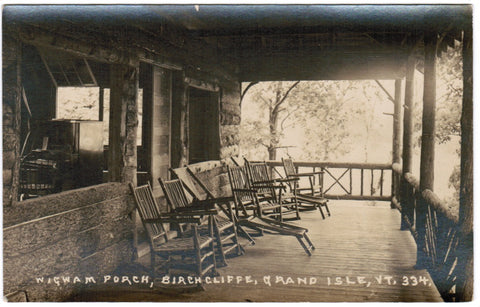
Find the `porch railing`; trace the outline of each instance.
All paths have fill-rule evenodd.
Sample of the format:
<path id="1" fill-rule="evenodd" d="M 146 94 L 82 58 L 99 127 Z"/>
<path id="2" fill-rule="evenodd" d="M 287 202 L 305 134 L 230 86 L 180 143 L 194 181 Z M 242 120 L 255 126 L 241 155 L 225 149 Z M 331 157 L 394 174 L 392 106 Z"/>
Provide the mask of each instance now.
<path id="1" fill-rule="evenodd" d="M 320 176 L 320 183 L 323 188 L 324 196 L 329 199 L 360 200 L 366 200 L 391 201 L 391 186 L 392 168 L 391 164 L 353 163 L 323 162 L 294 162 L 298 173 L 309 172 L 323 171 L 323 176 Z M 280 177 L 284 175 L 282 163 L 279 161 L 268 161 L 267 164 L 273 168 Z"/>
<path id="2" fill-rule="evenodd" d="M 419 180 L 410 173 L 403 174 L 401 164 L 338 163 L 326 162 L 294 162 L 297 172 L 313 172 L 321 170 L 325 173 L 320 178 L 326 198 L 348 200 L 374 200 L 391 201 L 393 208 L 397 208 L 401 214 L 401 229 L 410 231 L 417 245 L 417 266 L 428 270 L 437 288 L 445 301 L 454 301 L 457 276 L 457 265 L 458 257 L 456 250 L 459 243 L 458 228 L 458 218 L 451 213 L 435 193 L 428 189 L 420 191 Z M 281 161 L 267 161 L 268 165 L 280 176 L 284 176 L 283 167 Z"/>
<path id="3" fill-rule="evenodd" d="M 457 233 L 458 223 L 458 218 L 451 213 L 434 192 L 428 189 L 420 192 L 419 182 L 410 172 L 402 176 L 402 170 L 400 164 L 392 164 L 393 171 L 394 191 L 392 201 L 401 212 L 401 228 L 410 230 L 415 239 L 419 252 L 420 264 L 417 259 L 417 264 L 426 268 L 429 272 L 443 298 L 447 301 L 454 301 L 456 278 L 456 270 L 457 258 L 456 249 L 459 242 Z"/>

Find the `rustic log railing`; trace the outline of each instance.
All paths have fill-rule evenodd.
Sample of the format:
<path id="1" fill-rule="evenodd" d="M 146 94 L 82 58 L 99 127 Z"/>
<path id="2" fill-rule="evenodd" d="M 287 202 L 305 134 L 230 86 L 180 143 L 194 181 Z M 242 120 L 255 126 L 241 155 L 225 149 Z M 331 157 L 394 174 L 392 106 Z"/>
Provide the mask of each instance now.
<path id="1" fill-rule="evenodd" d="M 457 258 L 456 250 L 459 238 L 457 233 L 458 223 L 458 218 L 449 211 L 436 194 L 429 190 L 420 191 L 419 182 L 411 173 L 407 173 L 402 176 L 402 167 L 398 164 L 392 164 L 393 173 L 394 191 L 392 198 L 392 203 L 401 211 L 401 228 L 410 230 L 418 246 L 421 246 L 420 254 L 416 256 L 424 260 L 422 266 L 428 270 L 434 282 L 445 301 L 455 301 L 456 272 Z"/>
<path id="2" fill-rule="evenodd" d="M 421 191 L 418 179 L 409 172 L 403 174 L 401 164 L 334 163 L 330 162 L 294 162 L 297 172 L 313 172 L 321 170 L 325 172 L 320 178 L 325 197 L 330 199 L 351 200 L 368 200 L 391 201 L 393 208 L 397 208 L 401 214 L 401 229 L 410 231 L 415 240 L 419 251 L 417 265 L 428 270 L 435 284 L 445 301 L 455 301 L 455 292 L 457 280 L 457 269 L 458 255 L 456 251 L 459 243 L 458 225 L 458 218 L 452 214 L 434 192 L 428 189 Z M 280 176 L 284 176 L 283 166 L 281 161 L 267 161 L 268 165 Z M 390 189 L 387 189 L 389 180 L 391 180 Z M 338 193 L 332 193 L 335 187 Z"/>
<path id="3" fill-rule="evenodd" d="M 366 200 L 391 201 L 391 189 L 388 184 L 390 181 L 392 169 L 391 164 L 353 163 L 323 162 L 294 162 L 298 173 L 309 172 L 324 171 L 323 176 L 320 176 L 320 183 L 323 188 L 324 196 L 329 199 L 356 200 Z M 284 172 L 282 163 L 279 161 L 267 161 L 267 164 L 273 168 L 279 175 L 283 176 Z"/>

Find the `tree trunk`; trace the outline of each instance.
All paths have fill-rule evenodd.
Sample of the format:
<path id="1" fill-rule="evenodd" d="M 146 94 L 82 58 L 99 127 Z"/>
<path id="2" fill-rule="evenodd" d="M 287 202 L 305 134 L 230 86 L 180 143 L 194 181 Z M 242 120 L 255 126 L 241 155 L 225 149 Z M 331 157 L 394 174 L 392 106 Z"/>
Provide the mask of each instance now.
<path id="1" fill-rule="evenodd" d="M 393 125 L 393 129 L 392 152 L 392 163 L 399 163 L 401 160 L 401 132 L 402 126 L 401 128 L 402 110 L 401 96 L 402 86 L 402 79 L 395 79 L 395 93 L 394 106 Z"/>
<path id="2" fill-rule="evenodd" d="M 278 148 L 273 147 L 269 147 L 268 150 L 269 156 L 269 160 L 276 160 L 276 149 Z"/>
<path id="3" fill-rule="evenodd" d="M 270 135 L 270 143 L 268 148 L 269 160 L 276 160 L 276 155 L 277 147 L 279 143 L 278 128 L 278 111 L 275 110 L 277 109 L 273 109 L 270 113 L 269 123 Z"/>
<path id="4" fill-rule="evenodd" d="M 473 296 L 473 273 L 474 269 L 473 260 L 473 220 L 474 216 L 473 211 L 473 139 L 473 91 L 472 58 L 472 29 L 465 29 L 463 41 L 463 77 L 464 87 L 461 126 L 462 131 L 461 158 L 461 168 L 460 199 L 459 218 L 460 242 L 457 251 L 458 258 L 457 293 L 457 297 L 458 301 L 471 301 Z"/>
<path id="5" fill-rule="evenodd" d="M 425 33 L 424 39 L 425 49 L 424 86 L 423 104 L 422 125 L 422 136 L 420 174 L 420 192 L 428 189 L 433 191 L 434 181 L 435 134 L 436 89 L 436 66 L 437 44 L 437 32 Z M 418 234 L 417 245 L 417 268 L 425 268 L 429 260 L 425 257 L 426 243 L 425 239 L 426 231 L 426 223 L 427 205 L 424 199 L 416 204 L 416 229 Z"/>

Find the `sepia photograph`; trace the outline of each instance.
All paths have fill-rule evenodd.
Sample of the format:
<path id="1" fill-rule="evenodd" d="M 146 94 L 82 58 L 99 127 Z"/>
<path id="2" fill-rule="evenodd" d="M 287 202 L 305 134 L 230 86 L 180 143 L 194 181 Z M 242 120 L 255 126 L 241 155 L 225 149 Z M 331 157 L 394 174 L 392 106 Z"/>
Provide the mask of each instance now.
<path id="1" fill-rule="evenodd" d="M 2 260 L 3 302 L 391 302 L 470 302 L 474 299 L 473 172 L 473 4 L 320 4 L 209 4 L 205 3 L 105 4 L 65 4 L 2 4 L 3 253 Z"/>

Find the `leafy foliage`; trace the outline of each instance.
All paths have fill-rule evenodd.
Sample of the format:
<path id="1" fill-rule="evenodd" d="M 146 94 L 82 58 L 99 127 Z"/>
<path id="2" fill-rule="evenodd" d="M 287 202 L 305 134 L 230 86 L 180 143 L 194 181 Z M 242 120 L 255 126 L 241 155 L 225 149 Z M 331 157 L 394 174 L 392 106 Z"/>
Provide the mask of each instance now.
<path id="1" fill-rule="evenodd" d="M 460 122 L 462 101 L 463 85 L 462 71 L 463 67 L 462 55 L 461 54 L 462 50 L 461 45 L 457 42 L 456 48 L 448 48 L 447 52 L 440 57 L 437 66 L 437 79 L 439 80 L 440 96 L 437 103 L 436 134 L 437 143 L 441 144 L 450 141 L 453 136 L 461 136 Z"/>
<path id="2" fill-rule="evenodd" d="M 377 101 L 385 100 L 379 87 L 372 81 L 318 81 L 280 82 L 263 82 L 250 87 L 250 92 L 246 93 L 253 102 L 249 107 L 258 108 L 249 116 L 243 116 L 241 128 L 241 145 L 245 156 L 255 159 L 276 159 L 276 149 L 290 145 L 287 136 L 288 132 L 294 129 L 301 132 L 297 137 L 302 137 L 303 141 L 300 153 L 295 159 L 315 161 L 333 159 L 349 152 L 354 144 L 358 143 L 358 134 L 369 135 L 374 128 L 378 129 L 378 122 L 373 119 Z M 349 126 L 354 119 L 362 125 L 361 131 L 352 131 Z M 368 137 L 364 145 L 365 159 L 368 159 Z M 364 95 L 363 99 L 358 98 L 359 93 Z"/>

